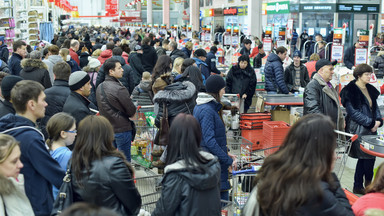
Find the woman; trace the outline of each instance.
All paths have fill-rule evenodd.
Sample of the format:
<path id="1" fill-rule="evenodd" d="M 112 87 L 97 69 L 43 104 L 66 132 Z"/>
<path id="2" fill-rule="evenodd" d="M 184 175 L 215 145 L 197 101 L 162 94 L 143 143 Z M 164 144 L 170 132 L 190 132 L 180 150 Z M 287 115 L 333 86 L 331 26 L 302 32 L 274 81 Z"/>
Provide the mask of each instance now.
<path id="1" fill-rule="evenodd" d="M 376 77 L 381 79 L 382 78 L 384 77 L 384 51 L 380 51 L 375 59 L 373 66 L 373 67 L 378 69 L 377 74 L 376 72 Z"/>
<path id="2" fill-rule="evenodd" d="M 279 150 L 266 158 L 255 179 L 256 184 L 243 210 L 243 215 L 254 215 L 258 212 L 262 215 L 274 216 L 287 215 L 311 215 L 343 216 L 354 215 L 348 200 L 345 195 L 335 174 L 332 172 L 336 157 L 335 151 L 336 147 L 336 134 L 334 131 L 335 125 L 329 117 L 321 114 L 310 114 L 303 117 L 293 125 L 284 140 Z"/>
<path id="3" fill-rule="evenodd" d="M 176 79 L 177 76 L 181 74 L 181 67 L 183 63 L 184 59 L 181 57 L 179 57 L 175 59 L 173 63 L 173 66 L 171 74 L 172 74 L 173 79 Z"/>
<path id="4" fill-rule="evenodd" d="M 72 155 L 71 150 L 66 146 L 72 145 L 75 139 L 77 133 L 76 128 L 75 120 L 72 116 L 68 114 L 63 112 L 59 112 L 54 115 L 48 120 L 46 128 L 48 135 L 47 145 L 48 145 L 50 151 L 50 155 L 58 162 L 60 166 L 63 170 L 67 170 L 67 165 Z M 56 198 L 59 191 L 54 185 L 53 188 L 53 197 Z"/>
<path id="5" fill-rule="evenodd" d="M 207 152 L 199 151 L 200 144 L 202 139 L 201 129 L 199 124 L 193 116 L 188 114 L 179 114 L 174 120 L 170 130 L 171 134 L 168 147 L 168 155 L 166 161 L 167 165 L 164 172 L 164 176 L 162 182 L 162 192 L 152 216 L 167 215 L 174 215 L 178 216 L 187 215 L 203 215 L 220 215 L 221 209 L 219 192 L 220 190 L 220 165 L 217 158 Z"/>
<path id="6" fill-rule="evenodd" d="M 384 210 L 384 204 L 383 206 L 384 200 L 384 163 L 381 163 L 377 170 L 376 175 L 372 183 L 367 187 L 365 191 L 367 194 L 361 197 L 354 203 L 352 207 L 353 211 L 356 216 L 363 216 L 365 215 L 365 211 L 369 209 L 379 209 Z"/>
<path id="7" fill-rule="evenodd" d="M 325 48 L 326 42 L 322 41 L 318 42 L 318 47 L 317 54 L 319 55 L 320 59 L 325 59 Z"/>
<path id="8" fill-rule="evenodd" d="M 100 69 L 101 65 L 100 61 L 94 58 L 90 57 L 88 57 L 88 64 L 83 69 L 83 71 L 87 72 L 91 79 L 91 81 L 93 84 L 93 86 L 91 87 L 95 88 L 97 79 L 98 73 Z"/>
<path id="9" fill-rule="evenodd" d="M 122 152 L 117 151 L 113 146 L 114 135 L 112 126 L 106 118 L 101 116 L 88 116 L 80 122 L 78 129 L 78 133 L 75 146 L 72 155 L 71 168 L 73 189 L 75 201 L 83 201 L 104 207 L 109 208 L 122 215 L 138 215 L 141 204 L 141 197 L 136 188 L 133 181 L 133 169 L 126 160 Z"/>
<path id="10" fill-rule="evenodd" d="M 24 188 L 24 179 L 22 174 L 20 174 L 20 170 L 24 167 L 20 159 L 21 154 L 19 144 L 13 137 L 5 134 L 0 134 L 0 215 L 16 216 L 23 215 L 34 215 L 32 207 L 25 193 Z"/>
<path id="11" fill-rule="evenodd" d="M 169 56 L 165 55 L 159 57 L 157 62 L 153 69 L 152 76 L 152 88 L 153 94 L 155 94 L 159 91 L 165 89 L 163 88 L 168 85 L 173 82 L 171 81 L 173 80 L 170 71 L 171 73 L 172 67 L 172 60 Z"/>
<path id="12" fill-rule="evenodd" d="M 192 66 L 187 67 L 183 74 L 181 74 L 181 77 L 176 81 L 182 81 L 187 80 L 191 82 L 195 85 L 196 90 L 196 94 L 199 92 L 203 92 L 205 91 L 205 87 L 203 83 L 203 79 L 200 70 L 196 66 L 190 65 Z"/>
<path id="13" fill-rule="evenodd" d="M 315 71 L 316 73 L 316 69 L 315 66 L 318 60 L 320 60 L 320 58 L 318 54 L 315 53 L 310 56 L 309 63 L 308 61 L 305 65 L 307 68 L 308 74 L 311 79 L 312 79 L 312 78 L 314 74 Z"/>
<path id="14" fill-rule="evenodd" d="M 186 60 L 185 58 L 181 67 L 181 73 L 184 73 L 185 69 L 190 66 L 193 65 L 197 67 L 196 61 L 194 59 L 190 58 L 186 58 Z"/>
<path id="15" fill-rule="evenodd" d="M 85 67 L 88 63 L 89 62 L 88 58 L 91 56 L 89 51 L 86 46 L 84 46 L 81 51 L 81 54 L 79 55 L 80 65 L 79 64 L 80 68 L 81 68 Z"/>
<path id="16" fill-rule="evenodd" d="M 246 113 L 252 103 L 252 99 L 255 92 L 257 80 L 254 70 L 251 66 L 249 62 L 249 58 L 247 55 L 243 55 L 238 58 L 238 64 L 232 67 L 228 73 L 226 81 L 226 92 L 232 94 L 240 94 L 240 96 L 244 101 L 244 112 Z"/>
<path id="17" fill-rule="evenodd" d="M 36 50 L 31 52 L 29 58 L 24 58 L 21 62 L 21 67 L 24 68 L 20 71 L 20 75 L 23 79 L 28 80 L 33 80 L 38 82 L 43 85 L 45 89 L 52 87 L 52 85 L 49 72 L 48 71 L 48 66 L 41 60 L 42 58 L 42 53 Z"/>
<path id="18" fill-rule="evenodd" d="M 223 106 L 221 103 L 221 99 L 225 91 L 225 82 L 223 78 L 218 75 L 211 75 L 206 81 L 206 93 L 199 93 L 196 101 L 197 103 L 193 112 L 194 116 L 198 121 L 202 130 L 202 140 L 201 145 L 202 149 L 215 155 L 218 159 L 220 163 L 221 169 L 220 187 L 221 193 L 221 199 L 228 200 L 229 198 L 228 190 L 231 188 L 228 179 L 228 170 L 229 166 L 237 166 L 236 156 L 228 153 L 225 127 L 222 118 L 222 110 Z"/>
<path id="19" fill-rule="evenodd" d="M 344 87 L 340 94 L 341 98 L 341 101 L 347 112 L 346 121 L 346 131 L 353 134 L 358 134 L 359 138 L 358 140 L 352 143 L 352 145 L 349 156 L 358 159 L 355 171 L 353 193 L 364 194 L 364 186 L 368 186 L 370 184 L 373 177 L 373 169 L 375 161 L 375 157 L 365 153 L 360 149 L 361 136 L 368 135 L 376 135 L 378 127 L 382 126 L 383 122 L 377 102 L 377 99 L 380 94 L 376 88 L 369 83 L 372 75 L 372 67 L 366 64 L 360 64 L 355 69 L 353 73 L 355 80 L 351 81 L 348 85 Z"/>

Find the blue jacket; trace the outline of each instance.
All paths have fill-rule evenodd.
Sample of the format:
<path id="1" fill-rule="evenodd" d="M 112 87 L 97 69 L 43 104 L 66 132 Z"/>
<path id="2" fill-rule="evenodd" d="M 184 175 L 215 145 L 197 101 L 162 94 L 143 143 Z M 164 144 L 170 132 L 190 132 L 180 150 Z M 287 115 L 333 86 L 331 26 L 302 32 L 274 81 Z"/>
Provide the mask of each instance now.
<path id="1" fill-rule="evenodd" d="M 0 45 L 0 60 L 3 60 L 6 64 L 8 61 L 9 55 L 9 51 L 7 45 L 8 44 L 5 44 L 4 38 L 5 38 L 4 36 L 0 36 L 0 41 L 2 41 L 2 45 Z"/>
<path id="2" fill-rule="evenodd" d="M 186 57 L 186 58 L 190 58 L 192 53 L 193 52 L 185 47 L 184 47 L 180 50 L 183 51 Z"/>
<path id="3" fill-rule="evenodd" d="M 288 94 L 289 92 L 284 80 L 284 74 L 283 63 L 280 58 L 279 56 L 274 53 L 272 53 L 268 56 L 264 71 L 265 77 L 265 89 L 267 92 L 270 91 L 275 91 L 279 93 Z"/>
<path id="4" fill-rule="evenodd" d="M 216 74 L 220 74 L 221 72 L 217 69 L 216 64 L 216 58 L 215 53 L 211 52 L 210 52 L 207 54 L 207 58 L 206 58 L 205 62 L 208 66 L 209 71 L 214 73 Z"/>
<path id="5" fill-rule="evenodd" d="M 218 113 L 222 107 L 222 104 L 218 103 L 213 97 L 205 93 L 199 93 L 198 95 L 197 104 L 194 109 L 193 114 L 200 124 L 202 131 L 202 137 L 201 148 L 206 151 L 218 157 L 221 167 L 221 190 L 226 190 L 230 189 L 230 185 L 228 179 L 228 167 L 232 165 L 233 161 L 231 157 L 228 156 L 228 153 L 226 137 L 226 132 L 224 124 Z"/>
<path id="6" fill-rule="evenodd" d="M 21 170 L 21 172 L 24 176 L 25 180 L 25 191 L 27 196 L 30 201 L 35 214 L 36 215 L 41 216 L 50 215 L 53 206 L 52 185 L 60 188 L 65 172 L 56 161 L 50 155 L 45 144 L 43 134 L 35 128 L 35 124 L 27 118 L 12 114 L 8 114 L 0 119 L 0 132 L 11 135 L 17 139 L 20 143 L 21 157 L 20 159 L 24 166 Z"/>
<path id="7" fill-rule="evenodd" d="M 196 62 L 197 66 L 200 70 L 203 77 L 203 82 L 205 86 L 205 80 L 210 76 L 210 72 L 207 64 L 203 61 L 195 57 L 193 58 Z"/>
<path id="8" fill-rule="evenodd" d="M 15 53 L 13 53 L 11 58 L 10 58 L 8 62 L 8 66 L 11 72 L 11 75 L 15 75 L 19 76 L 22 69 L 21 64 L 21 60 L 23 59 L 19 54 Z"/>

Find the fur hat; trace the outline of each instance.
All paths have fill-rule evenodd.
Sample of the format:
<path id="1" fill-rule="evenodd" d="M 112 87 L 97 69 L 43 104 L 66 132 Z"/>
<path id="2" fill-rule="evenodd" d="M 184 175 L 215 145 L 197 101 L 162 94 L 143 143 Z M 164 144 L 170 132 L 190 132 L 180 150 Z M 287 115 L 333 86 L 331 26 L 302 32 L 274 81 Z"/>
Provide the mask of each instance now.
<path id="1" fill-rule="evenodd" d="M 217 75 L 210 75 L 206 81 L 206 92 L 209 93 L 219 93 L 221 89 L 223 89 L 226 85 L 225 81 L 224 80 L 221 76 Z"/>
<path id="2" fill-rule="evenodd" d="M 83 86 L 89 81 L 90 81 L 90 77 L 87 72 L 81 71 L 76 71 L 70 75 L 68 83 L 71 90 L 74 91 L 79 89 Z"/>
<path id="3" fill-rule="evenodd" d="M 1 84 L 1 91 L 4 98 L 10 98 L 11 94 L 11 91 L 13 87 L 14 87 L 16 83 L 24 79 L 19 76 L 11 75 L 10 75 L 3 77 Z"/>

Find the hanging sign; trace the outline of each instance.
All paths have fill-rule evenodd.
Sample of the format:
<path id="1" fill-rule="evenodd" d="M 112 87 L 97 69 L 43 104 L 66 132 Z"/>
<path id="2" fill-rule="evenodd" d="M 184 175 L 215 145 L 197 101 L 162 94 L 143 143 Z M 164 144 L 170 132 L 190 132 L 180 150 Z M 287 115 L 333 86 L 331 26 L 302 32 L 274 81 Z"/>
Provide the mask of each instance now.
<path id="1" fill-rule="evenodd" d="M 364 48 L 356 48 L 355 51 L 355 66 L 357 66 L 357 65 L 365 63 L 366 65 L 368 58 L 368 49 Z"/>
<path id="2" fill-rule="evenodd" d="M 270 52 L 271 50 L 272 52 L 272 39 L 268 38 L 265 38 L 263 41 L 263 47 L 264 51 Z"/>
<path id="3" fill-rule="evenodd" d="M 336 28 L 334 29 L 333 44 L 336 45 L 340 45 L 342 44 L 343 32 L 343 28 Z"/>
<path id="4" fill-rule="evenodd" d="M 359 44 L 362 46 L 366 47 L 368 46 L 369 38 L 369 31 L 367 30 L 359 30 L 357 31 L 357 35 L 359 38 Z"/>
<path id="5" fill-rule="evenodd" d="M 342 45 L 332 45 L 332 49 L 331 58 L 332 60 L 336 60 L 340 63 L 343 62 L 343 56 L 344 46 Z"/>
<path id="6" fill-rule="evenodd" d="M 105 4 L 106 16 L 117 16 L 119 15 L 118 6 L 118 0 L 105 0 Z"/>

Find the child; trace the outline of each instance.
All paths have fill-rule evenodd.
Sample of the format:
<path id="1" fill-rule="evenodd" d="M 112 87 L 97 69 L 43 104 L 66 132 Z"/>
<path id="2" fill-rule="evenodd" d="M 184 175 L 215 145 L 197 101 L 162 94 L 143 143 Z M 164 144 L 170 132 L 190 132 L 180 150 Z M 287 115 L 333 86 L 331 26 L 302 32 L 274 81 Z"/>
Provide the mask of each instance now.
<path id="1" fill-rule="evenodd" d="M 151 74 L 148 72 L 143 72 L 142 77 L 142 79 L 140 83 L 134 89 L 132 93 L 132 95 L 136 95 L 134 96 L 140 95 L 140 93 L 149 93 L 149 90 L 150 92 L 152 88 L 151 83 L 152 82 L 151 78 Z"/>

